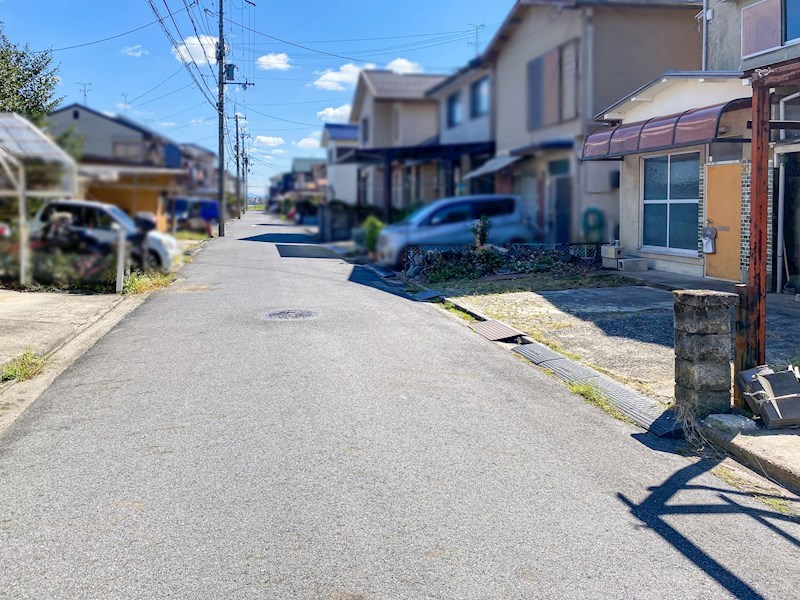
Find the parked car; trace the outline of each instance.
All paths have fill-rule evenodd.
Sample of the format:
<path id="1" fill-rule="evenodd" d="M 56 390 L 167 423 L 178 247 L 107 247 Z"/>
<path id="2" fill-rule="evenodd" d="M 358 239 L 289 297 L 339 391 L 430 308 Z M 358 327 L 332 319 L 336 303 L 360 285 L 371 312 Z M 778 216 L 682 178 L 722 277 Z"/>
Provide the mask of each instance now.
<path id="1" fill-rule="evenodd" d="M 176 229 L 186 229 L 194 231 L 209 231 L 215 227 L 219 220 L 219 203 L 215 200 L 204 198 L 175 198 L 170 200 L 168 206 L 168 211 L 170 215 L 170 219 L 176 218 Z"/>
<path id="2" fill-rule="evenodd" d="M 100 245 L 110 245 L 115 243 L 119 236 L 113 225 L 121 227 L 130 242 L 138 246 L 143 236 L 146 236 L 148 251 L 148 263 L 150 267 L 162 270 L 169 270 L 179 265 L 182 253 L 179 244 L 174 237 L 152 230 L 154 223 L 142 219 L 137 223 L 117 206 L 100 202 L 84 200 L 55 200 L 45 205 L 38 212 L 31 226 L 32 235 L 36 235 L 42 231 L 54 213 L 69 213 L 72 217 L 71 227 L 79 232 L 81 236 L 95 240 Z M 141 257 L 134 251 L 134 259 L 141 263 Z"/>
<path id="3" fill-rule="evenodd" d="M 401 267 L 407 247 L 418 245 L 464 245 L 473 243 L 472 227 L 476 220 L 485 215 L 490 218 L 491 226 L 488 242 L 492 244 L 524 243 L 532 241 L 534 232 L 523 216 L 522 202 L 518 196 L 500 195 L 483 195 L 442 199 L 420 208 L 401 222 L 386 227 L 380 234 L 377 247 L 379 264 L 395 268 Z"/>

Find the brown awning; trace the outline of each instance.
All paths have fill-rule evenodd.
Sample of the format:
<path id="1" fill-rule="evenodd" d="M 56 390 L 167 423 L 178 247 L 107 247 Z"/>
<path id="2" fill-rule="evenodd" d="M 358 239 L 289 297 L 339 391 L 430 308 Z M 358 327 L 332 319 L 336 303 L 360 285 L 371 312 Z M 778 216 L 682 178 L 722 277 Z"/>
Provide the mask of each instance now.
<path id="1" fill-rule="evenodd" d="M 726 139 L 720 129 L 720 122 L 724 113 L 736 110 L 749 109 L 753 100 L 748 97 L 713 106 L 698 108 L 671 115 L 657 117 L 644 121 L 624 124 L 613 128 L 598 130 L 587 137 L 584 143 L 582 161 L 618 159 L 625 155 L 705 144 Z M 746 140 L 728 138 L 728 141 L 746 142 Z"/>

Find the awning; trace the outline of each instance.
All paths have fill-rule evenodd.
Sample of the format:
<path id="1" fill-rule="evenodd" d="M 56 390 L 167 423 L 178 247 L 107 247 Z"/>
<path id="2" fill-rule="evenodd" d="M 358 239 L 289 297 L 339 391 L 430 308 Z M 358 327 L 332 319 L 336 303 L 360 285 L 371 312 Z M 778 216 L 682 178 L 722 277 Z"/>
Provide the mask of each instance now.
<path id="1" fill-rule="evenodd" d="M 471 172 L 464 177 L 465 180 L 471 179 L 494 173 L 503 169 L 520 160 L 522 157 L 514 156 L 498 156 L 491 159 L 477 169 Z"/>
<path id="2" fill-rule="evenodd" d="M 379 165 L 395 161 L 418 161 L 422 163 L 437 160 L 456 160 L 462 156 L 470 154 L 492 154 L 496 151 L 494 142 L 480 142 L 478 143 L 420 145 L 400 147 L 370 148 L 347 148 L 337 155 L 335 164 L 370 164 Z"/>
<path id="3" fill-rule="evenodd" d="M 746 143 L 748 139 L 725 137 L 726 131 L 720 129 L 720 123 L 724 114 L 732 111 L 750 109 L 752 102 L 752 97 L 733 100 L 722 104 L 694 109 L 671 115 L 655 117 L 646 121 L 623 124 L 613 128 L 600 130 L 589 135 L 584 142 L 582 161 L 618 159 L 625 155 L 648 152 L 705 144 L 720 141 L 728 141 Z"/>

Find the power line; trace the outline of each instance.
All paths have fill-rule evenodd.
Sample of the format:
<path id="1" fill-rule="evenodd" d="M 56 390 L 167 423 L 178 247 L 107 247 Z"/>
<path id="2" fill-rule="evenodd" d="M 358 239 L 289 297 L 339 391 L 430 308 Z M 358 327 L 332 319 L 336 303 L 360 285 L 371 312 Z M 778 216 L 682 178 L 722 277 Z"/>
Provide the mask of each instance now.
<path id="1" fill-rule="evenodd" d="M 65 47 L 50 49 L 49 52 L 57 52 L 79 48 L 97 44 L 119 38 L 141 30 L 156 24 L 160 21 L 156 20 L 125 32 L 90 42 L 87 42 Z M 49 51 L 47 49 L 42 51 L 37 51 L 40 53 Z M 182 10 L 175 13 L 176 14 L 182 12 Z"/>
<path id="2" fill-rule="evenodd" d="M 137 105 L 132 105 L 132 107 L 137 108 L 147 105 L 174 94 L 185 89 L 189 88 L 194 86 L 194 84 L 190 83 L 183 86 L 172 91 L 152 99 Z"/>

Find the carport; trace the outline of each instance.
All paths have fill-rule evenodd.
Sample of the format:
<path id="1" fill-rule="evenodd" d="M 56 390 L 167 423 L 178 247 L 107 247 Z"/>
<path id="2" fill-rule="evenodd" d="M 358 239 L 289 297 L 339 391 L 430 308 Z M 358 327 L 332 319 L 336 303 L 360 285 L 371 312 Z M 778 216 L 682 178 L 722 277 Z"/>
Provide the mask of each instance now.
<path id="1" fill-rule="evenodd" d="M 19 279 L 22 286 L 30 282 L 29 264 L 30 260 L 29 231 L 27 204 L 28 198 L 68 198 L 77 195 L 77 166 L 75 161 L 30 121 L 15 113 L 0 113 L 0 199 L 5 198 L 17 199 L 18 204 L 17 219 L 17 239 L 19 247 Z"/>

